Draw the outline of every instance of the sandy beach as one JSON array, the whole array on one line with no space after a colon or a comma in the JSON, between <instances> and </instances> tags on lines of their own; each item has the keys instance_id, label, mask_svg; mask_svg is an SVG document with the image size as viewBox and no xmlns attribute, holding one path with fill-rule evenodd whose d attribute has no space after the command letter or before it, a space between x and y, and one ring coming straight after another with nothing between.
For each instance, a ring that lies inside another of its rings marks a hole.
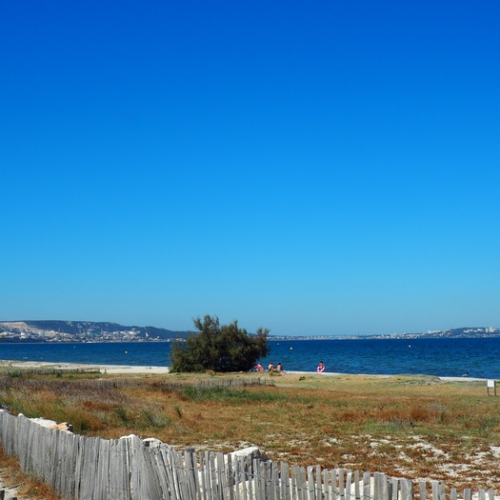
<instances>
[{"instance_id":1,"label":"sandy beach","mask_svg":"<svg viewBox=\"0 0 500 500\"><path fill-rule=\"evenodd\" d=\"M108 365L88 364L66 363L42 362L22 361L0 360L0 368L23 369L41 369L64 370L97 370L104 374L149 374L160 375L169 373L169 367L151 366Z\"/></svg>"}]
</instances>

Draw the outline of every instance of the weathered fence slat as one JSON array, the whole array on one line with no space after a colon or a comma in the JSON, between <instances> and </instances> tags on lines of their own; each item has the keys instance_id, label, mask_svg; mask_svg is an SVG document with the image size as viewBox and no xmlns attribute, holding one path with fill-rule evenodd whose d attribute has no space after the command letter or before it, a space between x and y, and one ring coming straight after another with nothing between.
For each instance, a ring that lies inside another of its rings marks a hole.
<instances>
[{"instance_id":1,"label":"weathered fence slat","mask_svg":"<svg viewBox=\"0 0 500 500\"><path fill-rule=\"evenodd\" d=\"M399 481L396 477L391 480L392 488L391 500L398 500L399 496Z\"/></svg>"},{"instance_id":2,"label":"weathered fence slat","mask_svg":"<svg viewBox=\"0 0 500 500\"><path fill-rule=\"evenodd\" d=\"M194 483L194 486L196 494L196 500L202 500L202 489L199 470L196 458L196 454L193 449L191 469L191 472Z\"/></svg>"},{"instance_id":3,"label":"weathered fence slat","mask_svg":"<svg viewBox=\"0 0 500 500\"><path fill-rule=\"evenodd\" d=\"M234 483L233 468L232 456L231 455L227 455L227 463L225 464L226 468L226 475L228 500L234 500L233 487Z\"/></svg>"},{"instance_id":4,"label":"weathered fence slat","mask_svg":"<svg viewBox=\"0 0 500 500\"><path fill-rule=\"evenodd\" d=\"M419 494L420 500L426 500L427 490L426 481L419 481Z\"/></svg>"},{"instance_id":5,"label":"weathered fence slat","mask_svg":"<svg viewBox=\"0 0 500 500\"><path fill-rule=\"evenodd\" d=\"M130 498L130 485L129 472L127 439L119 439L117 440L112 440L110 444L109 455L109 461L113 468L113 473L109 475L109 481L108 486L109 488L108 497L118 500L126 500Z\"/></svg>"},{"instance_id":6,"label":"weathered fence slat","mask_svg":"<svg viewBox=\"0 0 500 500\"><path fill-rule=\"evenodd\" d=\"M189 488L188 483L188 478L186 474L185 463L181 453L174 453L175 461L175 467L176 475L178 479L179 489L181 494L179 498L181 500L191 500Z\"/></svg>"},{"instance_id":7,"label":"weathered fence slat","mask_svg":"<svg viewBox=\"0 0 500 500\"><path fill-rule=\"evenodd\" d=\"M282 497L280 491L280 480L279 475L278 464L274 462L271 462L271 479L272 497L270 497L274 500L280 500Z\"/></svg>"},{"instance_id":8,"label":"weathered fence slat","mask_svg":"<svg viewBox=\"0 0 500 500\"><path fill-rule=\"evenodd\" d=\"M323 489L323 496L324 500L331 500L330 491L329 477L329 473L328 469L323 469L321 472L322 477Z\"/></svg>"},{"instance_id":9,"label":"weathered fence slat","mask_svg":"<svg viewBox=\"0 0 500 500\"><path fill-rule=\"evenodd\" d=\"M248 486L249 498L252 500L256 499L257 497L255 493L255 477L254 472L253 459L249 457L249 474L247 475L248 481Z\"/></svg>"},{"instance_id":10,"label":"weathered fence slat","mask_svg":"<svg viewBox=\"0 0 500 500\"><path fill-rule=\"evenodd\" d=\"M402 500L413 500L414 498L413 482L410 480L403 479L402 481L401 479L401 496Z\"/></svg>"},{"instance_id":11,"label":"weathered fence slat","mask_svg":"<svg viewBox=\"0 0 500 500\"><path fill-rule=\"evenodd\" d=\"M242 489L241 484L242 486L242 476L240 466L241 468L240 460L236 457L233 462L233 471L234 477L233 486L232 491L233 489L233 498L236 500L241 500L240 496L240 492ZM242 496L242 491L241 494Z\"/></svg>"},{"instance_id":12,"label":"weathered fence slat","mask_svg":"<svg viewBox=\"0 0 500 500\"><path fill-rule=\"evenodd\" d=\"M252 499L251 494L251 482L249 481L250 477L248 471L249 473L249 467L251 467L248 462L247 458L240 458L241 463L242 467L242 480L243 490L242 488L243 500Z\"/></svg>"},{"instance_id":13,"label":"weathered fence slat","mask_svg":"<svg viewBox=\"0 0 500 500\"><path fill-rule=\"evenodd\" d=\"M151 447L148 443L148 446L142 446L140 455L139 456L140 462L141 486L142 498L146 500L155 500L153 499L163 500L165 497L163 493L162 482L160 475L160 468L157 466L160 455L159 451L157 447Z\"/></svg>"},{"instance_id":14,"label":"weathered fence slat","mask_svg":"<svg viewBox=\"0 0 500 500\"><path fill-rule=\"evenodd\" d=\"M359 472L357 469L354 474L355 488L354 494L355 496L355 500L361 500L360 485L360 477Z\"/></svg>"},{"instance_id":15,"label":"weathered fence slat","mask_svg":"<svg viewBox=\"0 0 500 500\"><path fill-rule=\"evenodd\" d=\"M219 492L220 490L220 497L219 495L220 500L228 500L227 485L226 469L225 465L224 456L222 452L217 452L217 460L218 480L220 487Z\"/></svg>"},{"instance_id":16,"label":"weathered fence slat","mask_svg":"<svg viewBox=\"0 0 500 500\"><path fill-rule=\"evenodd\" d=\"M209 468L212 494L213 500L220 500L221 498L219 490L220 487L218 481L218 477L216 463L216 454L211 452L210 457L210 470Z\"/></svg>"},{"instance_id":17,"label":"weathered fence slat","mask_svg":"<svg viewBox=\"0 0 500 500\"><path fill-rule=\"evenodd\" d=\"M385 474L381 474L381 496L382 500L391 500L392 485L389 484L387 476Z\"/></svg>"},{"instance_id":18,"label":"weathered fence slat","mask_svg":"<svg viewBox=\"0 0 500 500\"><path fill-rule=\"evenodd\" d=\"M261 475L261 463L258 459L253 459L254 486L255 500L265 500L263 489L263 483Z\"/></svg>"},{"instance_id":19,"label":"weathered fence slat","mask_svg":"<svg viewBox=\"0 0 500 500\"><path fill-rule=\"evenodd\" d=\"M128 446L130 471L130 498L133 500L140 500L142 492L141 489L141 478L139 464L141 452L141 447L142 443L139 437L134 435L130 435L125 438L128 442Z\"/></svg>"},{"instance_id":20,"label":"weathered fence slat","mask_svg":"<svg viewBox=\"0 0 500 500\"><path fill-rule=\"evenodd\" d=\"M168 447L164 445L160 449L161 454L165 469L163 477L164 484L165 484L164 488L165 496L166 500L175 500L178 498L176 494L174 477L173 470L173 465L172 450Z\"/></svg>"},{"instance_id":21,"label":"weathered fence slat","mask_svg":"<svg viewBox=\"0 0 500 500\"><path fill-rule=\"evenodd\" d=\"M344 477L345 472L344 469L340 468L342 469L338 469L338 478L339 490L338 488L339 494L339 500L345 500L345 475Z\"/></svg>"},{"instance_id":22,"label":"weathered fence slat","mask_svg":"<svg viewBox=\"0 0 500 500\"><path fill-rule=\"evenodd\" d=\"M371 497L371 477L369 472L364 472L363 477L363 496L364 500L369 500Z\"/></svg>"},{"instance_id":23,"label":"weathered fence slat","mask_svg":"<svg viewBox=\"0 0 500 500\"><path fill-rule=\"evenodd\" d=\"M200 497L203 500L209 500L209 493L207 490L206 462L205 457L205 453L200 451L198 455L198 459L199 463L198 467L198 471L200 491Z\"/></svg>"},{"instance_id":24,"label":"weathered fence slat","mask_svg":"<svg viewBox=\"0 0 500 500\"><path fill-rule=\"evenodd\" d=\"M76 491L77 497L82 500L94 500L93 493L94 476L96 475L96 469L98 453L97 450L98 442L101 438L89 438L82 441L80 476Z\"/></svg>"}]
</instances>

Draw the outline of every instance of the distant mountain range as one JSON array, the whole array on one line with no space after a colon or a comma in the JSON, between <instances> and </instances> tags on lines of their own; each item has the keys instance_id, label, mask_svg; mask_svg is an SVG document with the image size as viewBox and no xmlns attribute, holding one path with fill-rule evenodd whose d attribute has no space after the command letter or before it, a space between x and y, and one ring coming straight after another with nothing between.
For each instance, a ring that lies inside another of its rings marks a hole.
<instances>
[{"instance_id":1,"label":"distant mountain range","mask_svg":"<svg viewBox=\"0 0 500 500\"><path fill-rule=\"evenodd\" d=\"M133 326L126 326L115 323L105 322L73 321L43 320L34 321L29 320L25 321L16 321L0 322L0 338L5 341L27 340L32 341L127 341L163 341L186 337L190 333L186 331L175 331L149 326L145 327Z\"/></svg>"},{"instance_id":2,"label":"distant mountain range","mask_svg":"<svg viewBox=\"0 0 500 500\"><path fill-rule=\"evenodd\" d=\"M190 332L186 331L175 331L153 327L126 326L115 323L103 322L43 320L34 321L14 321L0 322L0 342L118 342L122 341L137 342L160 341L173 341L179 338L186 338ZM464 327L446 330L415 333L345 336L341 337L327 336L270 336L269 340L297 340L342 338L347 339L404 339L427 338L483 338L500 337L500 328L488 327Z\"/></svg>"}]
</instances>

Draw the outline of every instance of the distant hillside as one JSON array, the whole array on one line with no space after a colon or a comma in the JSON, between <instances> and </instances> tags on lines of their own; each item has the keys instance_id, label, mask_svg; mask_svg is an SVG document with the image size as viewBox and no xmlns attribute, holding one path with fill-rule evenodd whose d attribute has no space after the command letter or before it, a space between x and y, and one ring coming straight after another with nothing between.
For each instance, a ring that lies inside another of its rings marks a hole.
<instances>
[{"instance_id":1,"label":"distant hillside","mask_svg":"<svg viewBox=\"0 0 500 500\"><path fill-rule=\"evenodd\" d=\"M403 339L414 338L424 338L428 339L437 338L485 338L500 337L500 328L492 327L462 327L460 328L455 328L446 330L422 332L422 333L385 334L378 335L364 336L361 338L399 338Z\"/></svg>"},{"instance_id":2,"label":"distant hillside","mask_svg":"<svg viewBox=\"0 0 500 500\"><path fill-rule=\"evenodd\" d=\"M442 333L448 336L463 336L467 335L478 336L482 336L491 334L492 335L500 336L500 328L488 327L463 327L461 328L451 329L443 331Z\"/></svg>"},{"instance_id":3,"label":"distant hillside","mask_svg":"<svg viewBox=\"0 0 500 500\"><path fill-rule=\"evenodd\" d=\"M175 331L149 326L145 327L133 326L126 326L115 323L107 322L41 320L35 321L27 320L25 321L16 321L0 322L0 332L4 333L4 338L8 338L7 333L18 335L23 339L30 338L48 339L50 338L70 341L74 336L74 340L98 340L102 339L111 340L115 339L120 340L172 340L176 338L184 338L188 335L188 331Z\"/></svg>"},{"instance_id":4,"label":"distant hillside","mask_svg":"<svg viewBox=\"0 0 500 500\"><path fill-rule=\"evenodd\" d=\"M407 339L405 340L423 338L427 339L446 338L496 338L500 337L500 328L490 327L464 327L445 330L416 333L402 333L366 335L360 335L338 336L326 335L292 336L286 335L276 336L270 336L268 340L321 340L336 339L345 340L368 339Z\"/></svg>"},{"instance_id":5,"label":"distant hillside","mask_svg":"<svg viewBox=\"0 0 500 500\"><path fill-rule=\"evenodd\" d=\"M133 326L126 326L109 322L72 321L44 320L29 321L14 321L0 322L0 342L99 342L172 341L178 338L187 338L189 331L175 331L149 326L145 327ZM362 336L335 337L329 336L270 336L268 340L280 340L284 339L297 340L338 338L349 339L370 339L459 338L483 338L500 337L500 328L488 327L463 327L445 330L416 333L385 334Z\"/></svg>"}]
</instances>

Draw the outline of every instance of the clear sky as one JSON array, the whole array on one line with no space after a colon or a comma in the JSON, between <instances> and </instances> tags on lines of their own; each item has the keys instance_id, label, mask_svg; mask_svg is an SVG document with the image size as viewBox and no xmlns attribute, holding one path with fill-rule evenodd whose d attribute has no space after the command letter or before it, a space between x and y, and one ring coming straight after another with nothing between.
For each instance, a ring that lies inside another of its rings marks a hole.
<instances>
[{"instance_id":1,"label":"clear sky","mask_svg":"<svg viewBox=\"0 0 500 500\"><path fill-rule=\"evenodd\" d=\"M252 331L263 325L273 334L336 335L417 332L465 326L500 326L500 3L496 1L205 1L15 1L4 1L0 7L0 321L45 319L105 321L178 330L191 329L193 317L211 314Z\"/></svg>"}]
</instances>

